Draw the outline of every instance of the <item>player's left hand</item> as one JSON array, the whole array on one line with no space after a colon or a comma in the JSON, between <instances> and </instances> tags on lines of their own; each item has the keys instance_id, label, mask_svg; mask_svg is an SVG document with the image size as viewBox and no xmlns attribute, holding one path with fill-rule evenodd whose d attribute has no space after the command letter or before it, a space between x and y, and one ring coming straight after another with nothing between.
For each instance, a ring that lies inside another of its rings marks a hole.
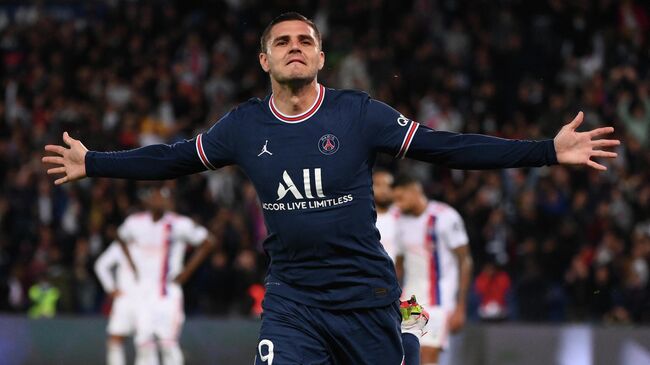
<instances>
[{"instance_id":1,"label":"player's left hand","mask_svg":"<svg viewBox=\"0 0 650 365\"><path fill-rule=\"evenodd\" d=\"M466 315L464 307L457 306L452 313L448 320L448 328L451 333L455 333L461 330L464 325L466 321Z\"/></svg>"},{"instance_id":2,"label":"player's left hand","mask_svg":"<svg viewBox=\"0 0 650 365\"><path fill-rule=\"evenodd\" d=\"M593 157L613 158L618 157L616 153L603 150L602 148L613 147L619 145L620 141L616 139L596 139L597 137L613 133L614 129L611 127L604 127L584 132L577 132L576 130L582 122L584 117L583 112L579 112L577 116L569 123L564 126L554 138L554 143L557 159L560 164L565 164L586 165L597 170L607 170L606 166L600 164L592 160Z\"/></svg>"}]
</instances>

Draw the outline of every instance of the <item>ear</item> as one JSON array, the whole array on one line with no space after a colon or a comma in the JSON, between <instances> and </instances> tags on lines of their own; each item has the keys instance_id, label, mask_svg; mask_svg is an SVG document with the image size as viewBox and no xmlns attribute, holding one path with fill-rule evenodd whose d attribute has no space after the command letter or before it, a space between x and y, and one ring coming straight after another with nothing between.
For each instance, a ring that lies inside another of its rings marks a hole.
<instances>
[{"instance_id":1,"label":"ear","mask_svg":"<svg viewBox=\"0 0 650 365\"><path fill-rule=\"evenodd\" d=\"M260 54L259 52L259 62L261 67L264 71L268 73L270 69L269 67L268 60L268 55L265 53L261 52Z\"/></svg>"},{"instance_id":2,"label":"ear","mask_svg":"<svg viewBox=\"0 0 650 365\"><path fill-rule=\"evenodd\" d=\"M319 64L318 69L320 72L324 66L325 59L325 55L323 51L320 51L319 54Z\"/></svg>"}]
</instances>

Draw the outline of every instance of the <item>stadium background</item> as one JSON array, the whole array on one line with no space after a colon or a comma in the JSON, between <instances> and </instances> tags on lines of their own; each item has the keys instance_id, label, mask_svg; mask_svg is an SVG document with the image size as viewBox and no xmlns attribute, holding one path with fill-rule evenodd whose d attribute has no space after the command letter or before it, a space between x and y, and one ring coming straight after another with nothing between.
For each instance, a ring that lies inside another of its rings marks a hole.
<instances>
[{"instance_id":1,"label":"stadium background","mask_svg":"<svg viewBox=\"0 0 650 365\"><path fill-rule=\"evenodd\" d=\"M74 1L0 1L0 59L2 63L0 113L0 309L5 329L0 336L0 357L10 353L8 322L37 334L42 325L26 318L43 316L47 303L36 306L29 293L57 288L56 318L97 320L109 306L92 270L93 262L114 236L117 225L139 206L136 182L95 179L56 188L40 163L44 144L59 141L64 129L94 150L118 150L194 137L239 102L269 93L269 82L256 61L262 27L283 11L296 10L314 19L323 33L326 64L318 80L328 87L364 89L424 125L443 130L492 134L509 138L549 138L581 109L586 113L585 126L613 125L623 143L606 173L562 167L464 173L413 162L381 159L378 164L394 171L410 171L424 182L428 196L453 204L466 220L475 266L467 333L527 327L531 336L575 325L598 331L643 331L640 356L650 357L648 327L650 320L649 262L650 249L650 5L642 1L474 1L434 0L349 2L345 1ZM255 323L259 301L258 285L262 282L266 263L260 244L266 232L253 187L237 168L227 168L188 177L173 182L176 209L209 227L225 221L222 244L185 287L190 334L198 323ZM497 298L506 315L497 318L480 310L488 298ZM254 349L255 333L241 342L243 349ZM97 325L100 352L104 330L101 320ZM36 341L32 335L32 349L49 341ZM54 327L65 335L65 321ZM477 364L491 362L479 357Z\"/></svg>"}]
</instances>

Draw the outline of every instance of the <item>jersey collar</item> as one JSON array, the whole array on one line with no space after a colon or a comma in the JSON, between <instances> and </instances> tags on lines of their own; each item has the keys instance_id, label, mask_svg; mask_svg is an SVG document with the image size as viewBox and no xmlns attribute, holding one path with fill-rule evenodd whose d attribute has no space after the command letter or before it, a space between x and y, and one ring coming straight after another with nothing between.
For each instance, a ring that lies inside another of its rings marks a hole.
<instances>
[{"instance_id":1,"label":"jersey collar","mask_svg":"<svg viewBox=\"0 0 650 365\"><path fill-rule=\"evenodd\" d=\"M289 123L293 124L302 122L308 119L316 113L321 106L324 100L325 88L321 84L317 84L318 87L316 100L310 108L306 111L300 114L294 115L288 115L284 114L277 109L274 102L273 94L272 93L269 99L269 107L273 115L278 119L283 122Z\"/></svg>"}]
</instances>

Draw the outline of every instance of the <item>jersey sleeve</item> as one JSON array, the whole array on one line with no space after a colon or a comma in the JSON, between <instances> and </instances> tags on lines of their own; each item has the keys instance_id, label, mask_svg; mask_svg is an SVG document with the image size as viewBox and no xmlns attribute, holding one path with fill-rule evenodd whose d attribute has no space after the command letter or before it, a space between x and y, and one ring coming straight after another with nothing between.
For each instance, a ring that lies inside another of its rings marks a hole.
<instances>
[{"instance_id":1,"label":"jersey sleeve","mask_svg":"<svg viewBox=\"0 0 650 365\"><path fill-rule=\"evenodd\" d=\"M423 161L431 162L457 169L495 169L519 167L537 167L547 165L553 165L558 163L553 140L532 141L528 140L512 140L477 134L463 134L441 131L436 131L424 126L417 126L404 152L404 156Z\"/></svg>"},{"instance_id":2,"label":"jersey sleeve","mask_svg":"<svg viewBox=\"0 0 650 365\"><path fill-rule=\"evenodd\" d=\"M361 115L363 130L363 134L367 142L372 149L390 154L398 158L403 158L408 150L419 124L405 117L395 109L382 102L378 101L366 96L362 106Z\"/></svg>"},{"instance_id":3,"label":"jersey sleeve","mask_svg":"<svg viewBox=\"0 0 650 365\"><path fill-rule=\"evenodd\" d=\"M130 150L113 152L88 151L85 157L86 176L91 177L101 177L120 178L140 180L166 180L206 170L198 157L196 151L196 139L186 140L171 144L156 144Z\"/></svg>"},{"instance_id":4,"label":"jersey sleeve","mask_svg":"<svg viewBox=\"0 0 650 365\"><path fill-rule=\"evenodd\" d=\"M212 170L235 162L235 145L237 141L235 134L234 114L232 110L211 127L207 132L199 134L195 138L171 144L156 144L126 151L110 152L88 151L85 158L86 173L88 177L102 177L121 178L141 180L165 180L203 171L207 169Z\"/></svg>"},{"instance_id":5,"label":"jersey sleeve","mask_svg":"<svg viewBox=\"0 0 650 365\"><path fill-rule=\"evenodd\" d=\"M116 283L112 274L111 273L111 267L112 267L120 262L120 255L119 248L116 242L112 242L108 247L95 261L94 268L97 277L105 292L110 293L116 289Z\"/></svg>"},{"instance_id":6,"label":"jersey sleeve","mask_svg":"<svg viewBox=\"0 0 650 365\"><path fill-rule=\"evenodd\" d=\"M187 217L182 217L174 224L176 231L177 229L178 238L188 243L193 246L197 246L206 240L208 236L208 232L206 228L202 226L197 224L191 219Z\"/></svg>"},{"instance_id":7,"label":"jersey sleeve","mask_svg":"<svg viewBox=\"0 0 650 365\"><path fill-rule=\"evenodd\" d=\"M391 154L400 159L406 157L438 164L457 169L495 169L517 167L535 167L558 164L553 140L532 141L528 140L512 140L477 134L462 134L433 130L407 118L391 107L366 95L361 107L361 117L364 137L372 149Z\"/></svg>"},{"instance_id":8,"label":"jersey sleeve","mask_svg":"<svg viewBox=\"0 0 650 365\"><path fill-rule=\"evenodd\" d=\"M124 242L128 244L134 240L133 232L132 228L133 224L133 217L129 217L118 227L117 232L117 236Z\"/></svg>"},{"instance_id":9,"label":"jersey sleeve","mask_svg":"<svg viewBox=\"0 0 650 365\"><path fill-rule=\"evenodd\" d=\"M460 215L455 209L451 208L447 212L445 222L442 228L442 236L445 244L451 251L457 248L468 244L469 240L462 217Z\"/></svg>"},{"instance_id":10,"label":"jersey sleeve","mask_svg":"<svg viewBox=\"0 0 650 365\"><path fill-rule=\"evenodd\" d=\"M196 155L206 169L214 170L224 166L234 164L236 159L236 144L238 140L236 133L236 113L233 110L223 117L206 132L198 135L195 140Z\"/></svg>"}]
</instances>

